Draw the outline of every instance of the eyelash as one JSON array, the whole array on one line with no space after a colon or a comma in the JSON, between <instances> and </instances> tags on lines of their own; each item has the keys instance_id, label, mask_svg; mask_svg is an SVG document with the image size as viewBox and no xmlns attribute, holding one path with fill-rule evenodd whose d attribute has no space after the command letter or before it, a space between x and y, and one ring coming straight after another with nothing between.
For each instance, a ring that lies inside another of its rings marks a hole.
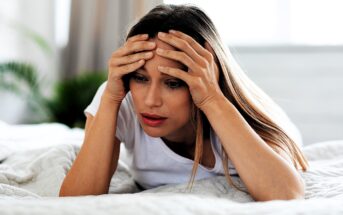
<instances>
[{"instance_id":1,"label":"eyelash","mask_svg":"<svg viewBox=\"0 0 343 215\"><path fill-rule=\"evenodd\" d=\"M183 81L179 80L181 81L167 81L165 82L167 86L171 89L177 89L183 87L185 85ZM143 76L135 74L131 76L133 77L132 78L135 82L139 83L143 83L147 81L147 79ZM173 85L172 85L170 84L174 84L174 87ZM175 84L177 85L176 87Z\"/></svg>"}]
</instances>

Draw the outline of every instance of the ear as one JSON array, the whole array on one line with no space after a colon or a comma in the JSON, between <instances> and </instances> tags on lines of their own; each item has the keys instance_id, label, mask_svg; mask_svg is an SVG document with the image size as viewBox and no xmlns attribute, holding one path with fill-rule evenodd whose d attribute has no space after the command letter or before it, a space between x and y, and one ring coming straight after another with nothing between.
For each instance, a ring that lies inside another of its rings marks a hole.
<instances>
[{"instance_id":1,"label":"ear","mask_svg":"<svg viewBox=\"0 0 343 215\"><path fill-rule=\"evenodd\" d=\"M219 81L219 71L218 67L217 58L215 53L213 49L210 44L206 41L205 44L205 49L209 51L213 56L214 58L214 62L213 62L215 65L215 74L217 82Z\"/></svg>"}]
</instances>

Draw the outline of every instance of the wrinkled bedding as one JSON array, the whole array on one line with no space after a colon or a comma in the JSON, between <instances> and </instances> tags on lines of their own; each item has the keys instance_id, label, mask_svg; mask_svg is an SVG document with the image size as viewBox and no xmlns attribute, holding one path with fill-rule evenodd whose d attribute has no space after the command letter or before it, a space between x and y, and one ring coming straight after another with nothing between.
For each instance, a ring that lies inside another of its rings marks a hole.
<instances>
[{"instance_id":1,"label":"wrinkled bedding","mask_svg":"<svg viewBox=\"0 0 343 215\"><path fill-rule=\"evenodd\" d=\"M251 213L258 214L278 213L285 214L301 213L306 214L343 214L343 140L322 142L307 146L303 150L310 163L310 168L306 173L301 173L306 185L305 200L254 202L251 196L228 185L224 177L220 176L195 182L191 193L186 188L187 184L167 185L144 191L139 190L132 178L125 162L125 153L121 154L117 171L112 178L108 195L57 198L62 181L76 156L82 143L83 135L83 129L70 129L63 125L54 123L50 124L28 125L10 125L0 122L0 214L115 214L131 214L135 213L144 214L243 214ZM244 185L237 176L233 181L245 190Z\"/></svg>"}]
</instances>

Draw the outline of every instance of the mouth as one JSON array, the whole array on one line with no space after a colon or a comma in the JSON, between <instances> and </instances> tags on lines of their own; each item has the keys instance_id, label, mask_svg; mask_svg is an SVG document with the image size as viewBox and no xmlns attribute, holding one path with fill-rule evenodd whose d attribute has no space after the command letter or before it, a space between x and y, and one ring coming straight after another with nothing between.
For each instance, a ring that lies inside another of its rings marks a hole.
<instances>
[{"instance_id":1,"label":"mouth","mask_svg":"<svg viewBox=\"0 0 343 215\"><path fill-rule=\"evenodd\" d=\"M144 123L149 126L155 127L159 126L163 124L167 118L168 117L164 117L159 115L144 113L141 113L142 118Z\"/></svg>"}]
</instances>

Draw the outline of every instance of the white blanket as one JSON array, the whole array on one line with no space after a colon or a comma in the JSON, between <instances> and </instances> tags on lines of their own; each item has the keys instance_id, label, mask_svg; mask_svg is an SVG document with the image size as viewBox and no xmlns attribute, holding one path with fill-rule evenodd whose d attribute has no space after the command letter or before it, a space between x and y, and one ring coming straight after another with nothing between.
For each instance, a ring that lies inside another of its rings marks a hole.
<instances>
[{"instance_id":1,"label":"white blanket","mask_svg":"<svg viewBox=\"0 0 343 215\"><path fill-rule=\"evenodd\" d=\"M82 129L71 129L59 124L50 124L11 126L0 122L0 181L0 214L72 214L111 214L115 213L122 214L131 214L135 213L144 214L214 214L279 213L302 213L306 214L343 213L343 141L323 142L305 147L304 152L310 162L310 170L302 174L306 185L305 200L279 201L274 201L259 203L253 202L252 198L247 194L229 186L224 177L220 176L196 182L190 194L186 189L186 184L174 185L168 185L140 192L133 181L122 156L117 170L111 181L109 195L78 197L57 198L60 186L78 151L82 142L83 134ZM234 178L235 183L245 188L239 178Z\"/></svg>"}]
</instances>

